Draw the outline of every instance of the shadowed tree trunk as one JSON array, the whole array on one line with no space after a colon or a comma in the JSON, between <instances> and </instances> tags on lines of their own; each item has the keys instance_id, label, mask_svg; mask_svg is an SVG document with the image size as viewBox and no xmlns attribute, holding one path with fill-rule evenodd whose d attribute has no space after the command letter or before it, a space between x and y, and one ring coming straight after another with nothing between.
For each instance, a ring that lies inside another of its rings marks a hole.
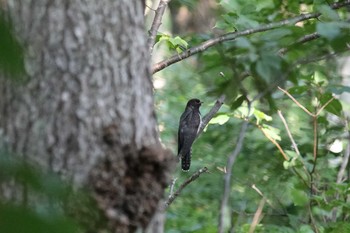
<instances>
[{"instance_id":1,"label":"shadowed tree trunk","mask_svg":"<svg viewBox=\"0 0 350 233\"><path fill-rule=\"evenodd\" d=\"M30 0L24 1L13 0L6 3L6 7L14 23L16 34L23 43L26 50L25 58L26 82L19 84L14 84L8 80L0 79L0 128L1 146L43 166L44 168L57 173L77 186L87 186L91 188L98 203L109 221L109 227L115 232L133 232L138 228L147 226L155 211L167 182L173 162L171 153L163 149L159 142L153 103L152 83L149 68L149 59L144 28L142 2L125 0L91 1ZM24 196L13 189L2 189L2 195L20 200Z\"/></svg>"}]
</instances>

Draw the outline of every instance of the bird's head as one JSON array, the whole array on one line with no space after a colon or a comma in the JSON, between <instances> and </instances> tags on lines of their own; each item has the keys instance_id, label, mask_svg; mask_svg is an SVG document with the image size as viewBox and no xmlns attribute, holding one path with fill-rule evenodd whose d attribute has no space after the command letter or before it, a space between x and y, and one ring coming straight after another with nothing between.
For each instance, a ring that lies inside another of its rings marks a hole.
<instances>
[{"instance_id":1,"label":"bird's head","mask_svg":"<svg viewBox=\"0 0 350 233\"><path fill-rule=\"evenodd\" d=\"M193 98L195 99L190 99L188 102L186 107L194 108L198 108L199 110L199 108L203 102L202 103L199 99Z\"/></svg>"}]
</instances>

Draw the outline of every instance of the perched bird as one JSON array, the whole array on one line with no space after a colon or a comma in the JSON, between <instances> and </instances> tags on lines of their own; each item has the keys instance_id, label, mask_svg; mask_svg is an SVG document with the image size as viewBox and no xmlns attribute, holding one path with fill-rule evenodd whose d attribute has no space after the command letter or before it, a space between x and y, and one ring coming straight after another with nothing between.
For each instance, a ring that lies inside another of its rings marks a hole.
<instances>
[{"instance_id":1,"label":"perched bird","mask_svg":"<svg viewBox=\"0 0 350 233\"><path fill-rule=\"evenodd\" d=\"M178 134L178 158L181 158L181 164L182 170L187 171L189 170L191 161L191 147L193 143L196 138L201 122L201 118L199 108L202 103L199 99L190 99L187 104L184 112L180 118Z\"/></svg>"}]
</instances>

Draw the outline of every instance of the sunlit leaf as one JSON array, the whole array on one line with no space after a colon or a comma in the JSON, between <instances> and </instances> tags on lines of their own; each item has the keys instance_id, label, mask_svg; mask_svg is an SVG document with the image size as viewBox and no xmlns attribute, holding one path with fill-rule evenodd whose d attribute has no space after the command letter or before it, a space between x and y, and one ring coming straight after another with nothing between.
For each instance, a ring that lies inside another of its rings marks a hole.
<instances>
[{"instance_id":1,"label":"sunlit leaf","mask_svg":"<svg viewBox=\"0 0 350 233\"><path fill-rule=\"evenodd\" d=\"M270 137L275 140L280 141L281 141L280 132L281 131L277 128L264 124L263 127L264 132Z\"/></svg>"},{"instance_id":2,"label":"sunlit leaf","mask_svg":"<svg viewBox=\"0 0 350 233\"><path fill-rule=\"evenodd\" d=\"M257 120L259 121L263 120L270 121L272 120L272 117L268 115L263 112L256 109L254 109L253 113Z\"/></svg>"},{"instance_id":3,"label":"sunlit leaf","mask_svg":"<svg viewBox=\"0 0 350 233\"><path fill-rule=\"evenodd\" d=\"M174 37L176 38L169 38L169 42L175 47L181 46L182 47L186 49L187 49L188 45L188 43L184 40L178 36Z\"/></svg>"},{"instance_id":4,"label":"sunlit leaf","mask_svg":"<svg viewBox=\"0 0 350 233\"><path fill-rule=\"evenodd\" d=\"M301 225L301 227L299 229L298 233L314 233L314 231L310 225Z\"/></svg>"},{"instance_id":5,"label":"sunlit leaf","mask_svg":"<svg viewBox=\"0 0 350 233\"><path fill-rule=\"evenodd\" d=\"M222 125L226 123L230 118L228 115L224 114L221 114L217 116L212 118L209 123L210 124L217 124Z\"/></svg>"}]
</instances>

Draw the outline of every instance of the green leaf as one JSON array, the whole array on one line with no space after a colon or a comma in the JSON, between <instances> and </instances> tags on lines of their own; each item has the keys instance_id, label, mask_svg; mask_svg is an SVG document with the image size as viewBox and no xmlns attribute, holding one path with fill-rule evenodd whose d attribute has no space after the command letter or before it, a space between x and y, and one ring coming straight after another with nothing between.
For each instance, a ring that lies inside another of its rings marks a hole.
<instances>
[{"instance_id":1,"label":"green leaf","mask_svg":"<svg viewBox=\"0 0 350 233\"><path fill-rule=\"evenodd\" d=\"M239 97L232 103L231 108L231 110L234 110L241 106L244 100L246 100L246 96L243 96L243 95Z\"/></svg>"},{"instance_id":2,"label":"green leaf","mask_svg":"<svg viewBox=\"0 0 350 233\"><path fill-rule=\"evenodd\" d=\"M291 190L291 194L293 203L297 206L303 206L308 203L309 197L308 199L308 195L307 195L304 190L300 190L295 188Z\"/></svg>"},{"instance_id":3,"label":"green leaf","mask_svg":"<svg viewBox=\"0 0 350 233\"><path fill-rule=\"evenodd\" d=\"M302 225L299 229L298 233L314 233L314 232L311 226L307 225Z\"/></svg>"},{"instance_id":4,"label":"green leaf","mask_svg":"<svg viewBox=\"0 0 350 233\"><path fill-rule=\"evenodd\" d=\"M0 48L0 69L6 73L10 74L10 76L6 76L4 77L16 78L24 73L24 49L20 43L13 34L11 24L7 19L9 17L5 17L5 15L0 9L0 33L1 37Z\"/></svg>"},{"instance_id":5,"label":"green leaf","mask_svg":"<svg viewBox=\"0 0 350 233\"><path fill-rule=\"evenodd\" d=\"M326 110L331 113L338 116L341 116L342 110L342 106L341 102L337 99L335 99L325 107L325 111Z\"/></svg>"},{"instance_id":6,"label":"green leaf","mask_svg":"<svg viewBox=\"0 0 350 233\"><path fill-rule=\"evenodd\" d=\"M188 43L184 40L178 36L174 37L176 38L169 38L169 42L176 48L179 47L179 46L184 48L187 49L188 45Z\"/></svg>"},{"instance_id":7,"label":"green leaf","mask_svg":"<svg viewBox=\"0 0 350 233\"><path fill-rule=\"evenodd\" d=\"M210 120L209 124L217 124L222 125L226 123L230 118L228 115L224 114L221 114L215 117Z\"/></svg>"},{"instance_id":8,"label":"green leaf","mask_svg":"<svg viewBox=\"0 0 350 233\"><path fill-rule=\"evenodd\" d=\"M235 45L240 48L245 48L249 49L254 47L252 45L251 43L247 38L241 37L239 38L237 38L235 42Z\"/></svg>"},{"instance_id":9,"label":"green leaf","mask_svg":"<svg viewBox=\"0 0 350 233\"><path fill-rule=\"evenodd\" d=\"M327 232L332 233L341 233L350 232L350 223L346 222L335 222L332 227L332 230L331 231L327 231Z\"/></svg>"},{"instance_id":10,"label":"green leaf","mask_svg":"<svg viewBox=\"0 0 350 233\"><path fill-rule=\"evenodd\" d=\"M272 120L272 117L268 115L263 112L256 109L254 109L253 113L255 117L258 121L259 122L263 120L270 121Z\"/></svg>"},{"instance_id":11,"label":"green leaf","mask_svg":"<svg viewBox=\"0 0 350 233\"><path fill-rule=\"evenodd\" d=\"M308 86L297 86L293 87L289 89L288 90L289 93L293 95L295 94L299 95L304 93L310 89L310 87Z\"/></svg>"},{"instance_id":12,"label":"green leaf","mask_svg":"<svg viewBox=\"0 0 350 233\"><path fill-rule=\"evenodd\" d=\"M279 28L281 29L277 29L269 31L265 33L260 37L262 40L269 41L274 40L278 40L292 34L292 30L285 28Z\"/></svg>"},{"instance_id":13,"label":"green leaf","mask_svg":"<svg viewBox=\"0 0 350 233\"><path fill-rule=\"evenodd\" d=\"M292 168L291 163L292 162L284 160L283 163L283 165L284 169L288 170L291 166Z\"/></svg>"},{"instance_id":14,"label":"green leaf","mask_svg":"<svg viewBox=\"0 0 350 233\"><path fill-rule=\"evenodd\" d=\"M276 78L276 74L278 74L281 68L281 58L271 54L262 54L259 60L257 61L255 69L258 75L264 79L267 83L268 83L272 82L270 81Z\"/></svg>"},{"instance_id":15,"label":"green leaf","mask_svg":"<svg viewBox=\"0 0 350 233\"><path fill-rule=\"evenodd\" d=\"M327 20L335 21L339 20L339 17L336 11L332 9L329 5L322 4L322 5L317 6L316 9L318 11L322 14L322 19Z\"/></svg>"},{"instance_id":16,"label":"green leaf","mask_svg":"<svg viewBox=\"0 0 350 233\"><path fill-rule=\"evenodd\" d=\"M27 208L14 205L6 205L0 204L0 216L1 220L0 227L0 232L12 233L23 232L28 232L43 233L50 232L54 233L65 232L70 233L79 232L77 226L67 219L62 216L49 212L45 214L39 214Z\"/></svg>"},{"instance_id":17,"label":"green leaf","mask_svg":"<svg viewBox=\"0 0 350 233\"><path fill-rule=\"evenodd\" d=\"M253 13L257 12L256 11L256 5L254 4L248 3L247 5L246 3L240 11L241 14L245 15Z\"/></svg>"},{"instance_id":18,"label":"green leaf","mask_svg":"<svg viewBox=\"0 0 350 233\"><path fill-rule=\"evenodd\" d=\"M342 106L339 100L335 99L334 98L325 108L325 110L335 115L340 116L341 116L342 110ZM331 98L333 98L332 93L328 93L330 92L326 93L320 98L320 102L322 106L326 104Z\"/></svg>"},{"instance_id":19,"label":"green leaf","mask_svg":"<svg viewBox=\"0 0 350 233\"><path fill-rule=\"evenodd\" d=\"M255 28L260 25L259 24L258 22L244 15L239 15L239 16L235 23L237 28L240 30L243 30L249 28Z\"/></svg>"},{"instance_id":20,"label":"green leaf","mask_svg":"<svg viewBox=\"0 0 350 233\"><path fill-rule=\"evenodd\" d=\"M262 11L260 10L265 9L269 8L272 9L276 6L275 5L273 0L258 0L260 1L256 1L256 4L257 12Z\"/></svg>"},{"instance_id":21,"label":"green leaf","mask_svg":"<svg viewBox=\"0 0 350 233\"><path fill-rule=\"evenodd\" d=\"M280 141L281 141L280 132L281 131L277 128L264 124L263 127L264 132L269 135L269 136L275 140Z\"/></svg>"},{"instance_id":22,"label":"green leaf","mask_svg":"<svg viewBox=\"0 0 350 233\"><path fill-rule=\"evenodd\" d=\"M330 40L335 39L340 33L340 29L332 22L326 23L322 22L318 22L316 26L316 31L322 36Z\"/></svg>"}]
</instances>

